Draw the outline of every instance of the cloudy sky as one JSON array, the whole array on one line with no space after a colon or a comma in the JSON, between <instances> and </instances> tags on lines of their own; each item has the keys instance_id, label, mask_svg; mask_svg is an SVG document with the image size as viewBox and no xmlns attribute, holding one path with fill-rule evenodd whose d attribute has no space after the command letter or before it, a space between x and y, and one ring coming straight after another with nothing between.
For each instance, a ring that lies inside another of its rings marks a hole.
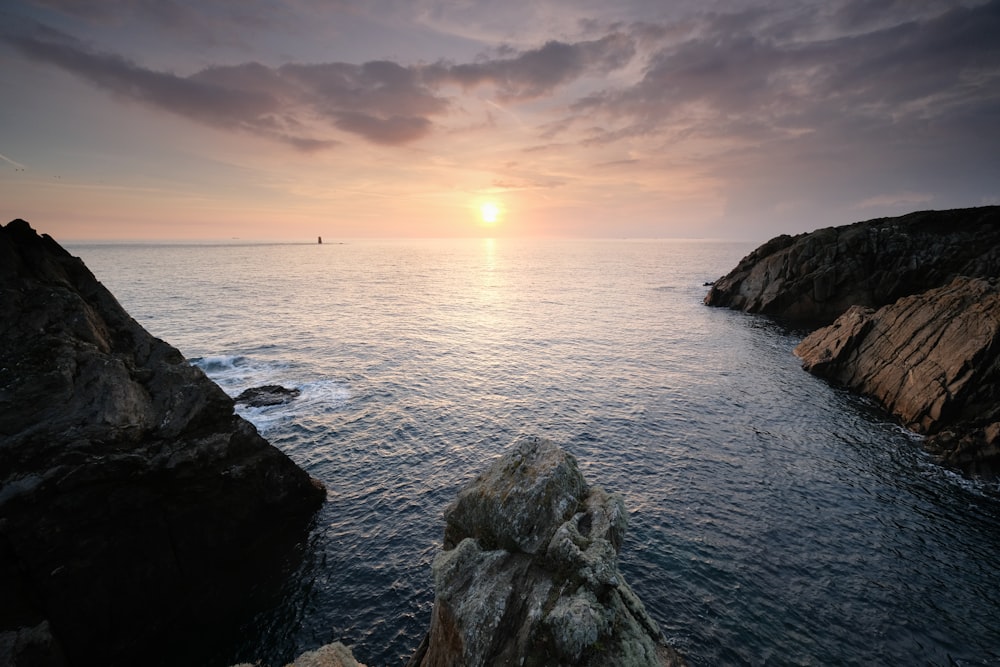
<instances>
[{"instance_id":1,"label":"cloudy sky","mask_svg":"<svg viewBox=\"0 0 1000 667\"><path fill-rule=\"evenodd\" d=\"M59 239L303 239L315 237L506 235L729 238L762 242L774 235L906 212L1000 203L1000 0L351 0L5 0L0 11L0 217L25 219ZM483 221L485 203L497 206L496 222Z\"/></svg>"}]
</instances>

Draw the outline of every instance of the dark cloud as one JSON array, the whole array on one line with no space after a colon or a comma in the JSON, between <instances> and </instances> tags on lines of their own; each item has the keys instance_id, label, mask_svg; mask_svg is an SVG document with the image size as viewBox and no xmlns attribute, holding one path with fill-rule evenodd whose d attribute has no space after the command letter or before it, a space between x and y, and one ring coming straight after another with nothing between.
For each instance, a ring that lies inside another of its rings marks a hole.
<instances>
[{"instance_id":1,"label":"dark cloud","mask_svg":"<svg viewBox=\"0 0 1000 667\"><path fill-rule=\"evenodd\" d=\"M25 0L25 4L50 10L92 25L117 26L153 26L170 34L172 38L190 42L214 44L240 41L239 33L249 30L264 31L286 22L291 13L281 10L280 4L264 0L243 0L235 2L204 0L200 2L186 2L182 0Z\"/></svg>"},{"instance_id":2,"label":"dark cloud","mask_svg":"<svg viewBox=\"0 0 1000 667\"><path fill-rule=\"evenodd\" d=\"M280 101L273 96L262 92L231 89L144 68L118 55L92 51L74 39L49 29L32 35L8 36L7 40L25 55L36 60L60 67L102 88L125 98L141 102L215 125L235 124L247 128L258 125L263 118L280 110Z\"/></svg>"},{"instance_id":3,"label":"dark cloud","mask_svg":"<svg viewBox=\"0 0 1000 667\"><path fill-rule=\"evenodd\" d=\"M522 52L515 55L465 64L440 63L425 68L423 74L427 81L439 84L452 83L467 89L482 85L496 86L502 99L512 100L536 98L550 93L558 87L588 74L603 74L625 66L635 56L635 45L629 37L620 33L614 33L597 40L569 43L550 41L539 48Z\"/></svg>"},{"instance_id":4,"label":"dark cloud","mask_svg":"<svg viewBox=\"0 0 1000 667\"><path fill-rule=\"evenodd\" d=\"M300 85L319 110L337 118L345 111L355 111L378 115L389 113L393 115L425 116L443 113L447 108L447 102L419 80L417 71L389 61L375 61L358 65L339 63L304 65L294 64L282 66L277 72L285 80Z\"/></svg>"},{"instance_id":5,"label":"dark cloud","mask_svg":"<svg viewBox=\"0 0 1000 667\"><path fill-rule=\"evenodd\" d=\"M411 142L426 135L431 130L431 122L426 118L411 116L401 116L395 115L383 118L360 112L346 111L337 113L336 125L343 130L357 134L374 143L389 145L397 145Z\"/></svg>"},{"instance_id":6,"label":"dark cloud","mask_svg":"<svg viewBox=\"0 0 1000 667\"><path fill-rule=\"evenodd\" d=\"M118 55L97 52L69 36L42 25L26 34L9 34L4 38L25 56L64 69L117 96L221 128L238 130L279 140L301 150L311 151L336 145L337 141L305 135L309 117L322 119L341 130L378 144L393 145L411 142L429 133L432 125L427 115L444 112L447 103L421 84L412 71L391 62L373 62L360 65L341 63L318 65L288 65L275 69L256 63L207 68L189 77L151 70Z\"/></svg>"},{"instance_id":7,"label":"dark cloud","mask_svg":"<svg viewBox=\"0 0 1000 667\"><path fill-rule=\"evenodd\" d=\"M286 64L275 68L258 63L208 67L188 77L146 68L117 54L99 52L68 35L37 24L32 29L6 34L6 40L29 58L60 67L115 95L218 127L236 129L273 138L301 149L314 150L334 142L302 134L310 125L325 124L380 145L400 145L423 138L433 129L432 117L448 112L450 103L437 92L441 86L456 84L464 88L493 84L501 97L524 99L541 96L584 75L606 72L623 66L635 55L632 41L618 32L599 39L572 44L554 42L507 57L467 64L402 65L386 60L357 63Z\"/></svg>"},{"instance_id":8,"label":"dark cloud","mask_svg":"<svg viewBox=\"0 0 1000 667\"><path fill-rule=\"evenodd\" d=\"M207 67L188 77L151 69L116 54L100 52L64 34L37 25L31 30L9 31L5 39L27 57L62 68L118 96L215 126L250 132L310 150L325 146L341 131L380 145L402 145L428 136L443 116L462 108L446 92L456 86L464 90L487 86L499 101L529 102L573 91L580 99L559 101L557 113L534 124L535 141L578 140L589 146L648 136L664 145L693 138L727 139L757 145L842 145L852 136L902 144L913 138L996 127L1000 88L1000 0L959 7L951 0L841 0L837 2L780 3L763 0L742 5L741 11L689 12L669 22L589 20L576 22L592 39L549 41L536 48L497 47L475 61L404 65L394 61L301 63L272 66L256 63ZM134 12L147 11L151 0L36 0L41 5L98 19L111 7ZM184 23L188 5L169 0L161 5L162 22ZM243 5L210 2L204 12L215 15ZM611 86L603 80L623 81L623 72L639 72L633 83ZM656 1L629 5L655 10Z\"/></svg>"},{"instance_id":9,"label":"dark cloud","mask_svg":"<svg viewBox=\"0 0 1000 667\"><path fill-rule=\"evenodd\" d=\"M816 128L836 116L843 127L845 119L854 119L860 127L875 122L885 126L949 115L957 106L971 110L999 97L1000 43L1000 2L994 1L977 7L951 9L932 17L902 21L870 31L829 37L805 39L815 28L808 14L771 16L759 11L710 17L689 38L662 49L651 56L643 76L634 86L592 94L576 102L578 112L602 112L614 122L615 132L652 133L696 119L693 123L705 134L738 135L749 129L778 136L790 129ZM844 3L839 10L850 14L852 26L887 19L871 2Z\"/></svg>"}]
</instances>

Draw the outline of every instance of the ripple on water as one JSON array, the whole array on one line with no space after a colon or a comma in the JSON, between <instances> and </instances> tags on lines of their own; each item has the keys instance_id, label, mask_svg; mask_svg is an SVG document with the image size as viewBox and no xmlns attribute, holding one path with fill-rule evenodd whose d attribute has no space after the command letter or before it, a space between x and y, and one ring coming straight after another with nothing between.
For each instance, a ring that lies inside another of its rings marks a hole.
<instances>
[{"instance_id":1,"label":"ripple on water","mask_svg":"<svg viewBox=\"0 0 1000 667\"><path fill-rule=\"evenodd\" d=\"M934 465L915 441L872 405L802 372L791 350L802 336L762 318L701 306L702 283L725 273L751 248L747 245L652 242L512 242L357 242L341 245L79 249L91 269L152 332L177 346L231 394L270 382L302 389L300 399L271 410L241 410L267 437L328 486L329 500L318 513L301 564L285 584L280 604L257 617L219 666L247 658L282 665L297 653L339 638L354 646L358 658L371 665L401 665L426 631L432 599L430 564L443 536L442 512L460 486L519 435L548 435L578 457L588 479L624 496L631 518L620 566L652 615L693 665L848 664L1000 665L1000 567L1000 494L997 487L963 480Z\"/></svg>"}]
</instances>

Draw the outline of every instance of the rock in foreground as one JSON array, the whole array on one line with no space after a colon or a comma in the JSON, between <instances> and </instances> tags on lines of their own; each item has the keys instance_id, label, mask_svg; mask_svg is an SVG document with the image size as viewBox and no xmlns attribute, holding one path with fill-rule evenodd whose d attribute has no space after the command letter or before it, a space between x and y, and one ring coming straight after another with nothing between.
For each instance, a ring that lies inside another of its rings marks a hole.
<instances>
[{"instance_id":1,"label":"rock in foreground","mask_svg":"<svg viewBox=\"0 0 1000 667\"><path fill-rule=\"evenodd\" d=\"M262 438L251 424L234 414L233 401L174 348L144 331L82 264L47 236L39 236L21 219L0 228L0 633L15 647L26 644L31 629L44 628L59 646L46 648L50 655L64 655L70 664L155 664L170 646L182 646L200 631L210 636L224 618L245 605L242 595L258 585L304 536L307 523L325 497L323 487Z\"/></svg>"},{"instance_id":2,"label":"rock in foreground","mask_svg":"<svg viewBox=\"0 0 1000 667\"><path fill-rule=\"evenodd\" d=\"M994 475L1000 472L1000 287L996 280L957 278L947 286L905 298L878 310L854 306L829 326L811 333L795 350L807 371L873 397L911 429L930 436L926 445L941 455L944 462L969 474Z\"/></svg>"},{"instance_id":3,"label":"rock in foreground","mask_svg":"<svg viewBox=\"0 0 1000 667\"><path fill-rule=\"evenodd\" d=\"M621 497L587 485L574 458L547 440L529 437L518 442L458 494L457 500L447 509L444 549L434 560L435 601L428 641L410 663L422 667L520 665L531 667L566 665L619 666L684 665L679 655L664 643L659 629L617 569L617 558L628 520Z\"/></svg>"},{"instance_id":4,"label":"rock in foreground","mask_svg":"<svg viewBox=\"0 0 1000 667\"><path fill-rule=\"evenodd\" d=\"M299 656L293 663L289 663L286 667L367 667L362 663L358 663L349 649L339 641L322 646L315 650L306 652ZM260 667L256 663L242 663L232 667Z\"/></svg>"},{"instance_id":5,"label":"rock in foreground","mask_svg":"<svg viewBox=\"0 0 1000 667\"><path fill-rule=\"evenodd\" d=\"M706 305L723 306L806 324L827 325L853 305L878 308L902 297L945 285L958 276L984 277L1000 276L1000 205L976 208L917 212L894 218L884 218L837 227L826 228L793 237L785 235L775 238L753 251L730 273L716 281L705 298Z\"/></svg>"}]
</instances>

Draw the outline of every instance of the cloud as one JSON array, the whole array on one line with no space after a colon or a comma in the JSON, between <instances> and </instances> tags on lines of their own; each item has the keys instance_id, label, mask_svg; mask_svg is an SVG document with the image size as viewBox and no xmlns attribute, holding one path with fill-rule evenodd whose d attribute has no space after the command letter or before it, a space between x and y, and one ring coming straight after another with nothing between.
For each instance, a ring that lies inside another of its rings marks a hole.
<instances>
[{"instance_id":1,"label":"cloud","mask_svg":"<svg viewBox=\"0 0 1000 667\"><path fill-rule=\"evenodd\" d=\"M468 115L470 105L497 106L511 115L530 142L596 147L652 140L665 149L701 141L702 151L729 151L738 163L746 147L773 147L817 153L842 150L844 144L899 145L929 136L968 135L974 129L995 138L1000 84L1000 0L958 6L951 0L850 0L794 4L760 0L738 11L709 11L722 3L679 3L688 10L663 20L659 2L639 0L620 10L635 21L610 21L611 10L598 3L583 3L573 12L592 11L593 17L571 22L588 37L551 39L533 48L491 45L486 54L467 62L436 60L407 64L387 59L358 63L339 62L215 65L185 76L146 67L115 53L104 52L45 26L9 32L5 39L28 58L57 66L116 96L210 125L263 136L303 150L317 150L350 136L384 146L406 145L429 136L452 116ZM66 12L102 19L107 6L95 0L36 0ZM126 12L147 12L150 0L114 0L110 5ZM209 2L201 12L214 16L238 11L226 3ZM451 4L434 2L422 5L444 16ZM552 15L563 4L550 0L538 10ZM386 11L406 12L405 3L388 3ZM266 16L255 0L246 14ZM187 20L179 13L162 22ZM468 94L482 87L487 97Z\"/></svg>"},{"instance_id":2,"label":"cloud","mask_svg":"<svg viewBox=\"0 0 1000 667\"><path fill-rule=\"evenodd\" d=\"M502 99L527 99L542 96L585 75L602 73L624 66L635 52L630 39L618 33L574 44L551 41L541 47L521 52L508 51L508 56L464 64L403 65L386 59L358 64L340 62L308 64L293 63L272 67L255 62L207 67L187 77L148 68L117 54L98 51L69 35L36 23L31 30L17 30L4 38L28 58L59 67L120 98L139 103L219 128L233 129L277 140L302 150L314 150L335 145L336 141L322 136L334 129L382 145L403 145L426 137L434 127L433 118L448 114L451 104L439 91L444 86L457 85L465 89L492 84Z\"/></svg>"},{"instance_id":3,"label":"cloud","mask_svg":"<svg viewBox=\"0 0 1000 667\"><path fill-rule=\"evenodd\" d=\"M726 132L734 124L782 127L826 120L832 112L842 116L876 118L892 123L909 114L930 117L950 110L950 105L977 104L984 98L1000 98L1000 86L991 94L985 84L997 83L1000 75L1000 2L993 1L977 7L952 9L927 19L901 20L865 33L810 39L814 19L806 14L787 16L754 12L714 16L702 24L688 39L661 49L650 58L642 79L633 86L618 90L606 90L579 101L579 110L599 110L629 118L638 132L673 122L695 107L711 119L704 126ZM874 22L873 4L866 0L841 5L841 13L852 13L851 26Z\"/></svg>"},{"instance_id":4,"label":"cloud","mask_svg":"<svg viewBox=\"0 0 1000 667\"><path fill-rule=\"evenodd\" d=\"M439 85L450 83L468 89L483 85L495 86L503 100L525 100L549 94L559 87L588 74L603 74L625 66L635 54L635 45L629 37L620 33L614 33L597 40L568 43L553 40L536 49L527 50L506 58L485 59L480 62L461 64L440 63L424 68L423 75L426 80Z\"/></svg>"},{"instance_id":5,"label":"cloud","mask_svg":"<svg viewBox=\"0 0 1000 667\"><path fill-rule=\"evenodd\" d=\"M172 39L203 44L241 43L243 33L272 31L276 25L287 24L291 16L277 5L266 0L243 0L236 2L205 0L196 3L179 0L24 0L27 4L53 11L87 24L102 26L128 26L130 30L146 31L151 27L170 34Z\"/></svg>"},{"instance_id":6,"label":"cloud","mask_svg":"<svg viewBox=\"0 0 1000 667\"><path fill-rule=\"evenodd\" d=\"M864 199L856 204L856 208L867 208L906 207L911 208L919 206L923 206L933 201L934 197L928 193L904 192L878 195Z\"/></svg>"},{"instance_id":7,"label":"cloud","mask_svg":"<svg viewBox=\"0 0 1000 667\"><path fill-rule=\"evenodd\" d=\"M379 144L394 145L411 142L424 136L432 127L427 115L444 112L448 104L416 80L412 71L390 62L374 62L362 64L288 65L275 69L256 63L207 68L187 77L149 69L116 54L98 52L68 35L39 25L33 31L5 36L7 41L29 58L61 68L122 99L137 102L218 128L234 129L280 141L305 152L336 146L337 140L312 135L323 130L317 118L336 128Z\"/></svg>"},{"instance_id":8,"label":"cloud","mask_svg":"<svg viewBox=\"0 0 1000 667\"><path fill-rule=\"evenodd\" d=\"M5 38L26 57L62 68L121 98L145 104L216 127L237 129L266 136L300 148L314 149L324 145L324 141L289 131L289 127L296 124L293 117L284 118L284 100L270 92L258 89L242 89L223 86L217 83L150 70L118 55L94 51L68 35L43 27L28 34L15 34Z\"/></svg>"},{"instance_id":9,"label":"cloud","mask_svg":"<svg viewBox=\"0 0 1000 667\"><path fill-rule=\"evenodd\" d=\"M428 116L446 112L448 102L420 80L418 70L387 61L373 61L360 65L337 63L304 65L292 64L282 66L276 71L282 80L296 84L320 112L339 119L344 111L361 112L376 115Z\"/></svg>"},{"instance_id":10,"label":"cloud","mask_svg":"<svg viewBox=\"0 0 1000 667\"><path fill-rule=\"evenodd\" d=\"M411 116L401 116L395 115L383 118L360 112L345 111L337 114L336 125L343 130L357 134L374 143L386 145L397 145L411 142L424 136L430 131L431 122L426 118Z\"/></svg>"}]
</instances>

